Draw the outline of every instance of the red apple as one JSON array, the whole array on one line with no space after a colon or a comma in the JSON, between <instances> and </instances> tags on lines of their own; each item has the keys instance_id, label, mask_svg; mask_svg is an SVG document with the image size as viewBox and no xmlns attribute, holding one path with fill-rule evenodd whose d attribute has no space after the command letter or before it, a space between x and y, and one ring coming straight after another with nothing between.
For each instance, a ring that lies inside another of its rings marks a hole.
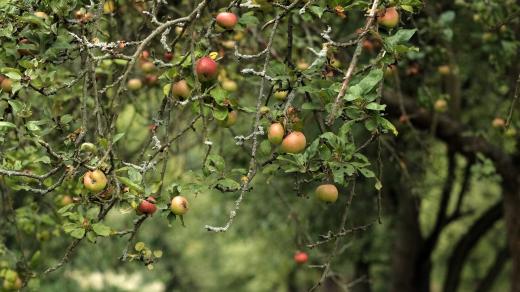
<instances>
[{"instance_id":1,"label":"red apple","mask_svg":"<svg viewBox=\"0 0 520 292\"><path fill-rule=\"evenodd\" d=\"M0 84L0 88L5 92L11 92L12 90L12 80L8 78L6 78L2 80Z\"/></svg>"},{"instance_id":2,"label":"red apple","mask_svg":"<svg viewBox=\"0 0 520 292\"><path fill-rule=\"evenodd\" d=\"M378 23L388 28L393 28L397 26L399 22L399 13L396 8L397 7L390 7L380 11L378 17Z\"/></svg>"},{"instance_id":3,"label":"red apple","mask_svg":"<svg viewBox=\"0 0 520 292\"><path fill-rule=\"evenodd\" d=\"M163 56L164 61L169 62L173 59L173 52L165 52Z\"/></svg>"},{"instance_id":4,"label":"red apple","mask_svg":"<svg viewBox=\"0 0 520 292\"><path fill-rule=\"evenodd\" d=\"M294 131L285 137L282 142L281 149L283 152L290 153L299 153L303 152L306 146L306 139L303 133L298 131Z\"/></svg>"},{"instance_id":5,"label":"red apple","mask_svg":"<svg viewBox=\"0 0 520 292\"><path fill-rule=\"evenodd\" d=\"M141 201L139 205L137 210L141 213L144 214L151 215L156 212L157 208L155 204L156 201L154 197L152 196L150 196L144 200Z\"/></svg>"},{"instance_id":6,"label":"red apple","mask_svg":"<svg viewBox=\"0 0 520 292\"><path fill-rule=\"evenodd\" d=\"M299 251L295 253L294 257L294 261L298 264L303 264L307 262L308 260L308 254L304 252L300 251Z\"/></svg>"},{"instance_id":7,"label":"red apple","mask_svg":"<svg viewBox=\"0 0 520 292\"><path fill-rule=\"evenodd\" d=\"M216 17L216 23L223 28L228 29L232 29L238 22L238 18L234 13L230 12L220 12Z\"/></svg>"},{"instance_id":8,"label":"red apple","mask_svg":"<svg viewBox=\"0 0 520 292\"><path fill-rule=\"evenodd\" d=\"M212 59L209 57L203 57L197 61L196 66L196 72L200 80L205 81L211 80L215 78L217 76L218 66L216 62Z\"/></svg>"}]
</instances>

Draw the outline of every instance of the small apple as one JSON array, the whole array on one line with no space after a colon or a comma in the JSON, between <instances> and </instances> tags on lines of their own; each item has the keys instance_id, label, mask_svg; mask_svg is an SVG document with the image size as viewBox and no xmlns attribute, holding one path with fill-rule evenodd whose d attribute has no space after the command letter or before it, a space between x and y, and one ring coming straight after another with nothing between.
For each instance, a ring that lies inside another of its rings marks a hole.
<instances>
[{"instance_id":1,"label":"small apple","mask_svg":"<svg viewBox=\"0 0 520 292\"><path fill-rule=\"evenodd\" d=\"M450 74L451 73L451 69L449 65L439 65L437 69L439 73L440 74L445 76Z\"/></svg>"},{"instance_id":2,"label":"small apple","mask_svg":"<svg viewBox=\"0 0 520 292\"><path fill-rule=\"evenodd\" d=\"M150 52L147 50L143 50L141 53L140 58L142 61L146 61L150 56Z\"/></svg>"},{"instance_id":3,"label":"small apple","mask_svg":"<svg viewBox=\"0 0 520 292\"><path fill-rule=\"evenodd\" d=\"M207 57L203 57L197 61L196 66L196 72L200 80L204 81L208 81L213 79L217 76L218 70L218 66L216 62L211 58L206 56Z\"/></svg>"},{"instance_id":4,"label":"small apple","mask_svg":"<svg viewBox=\"0 0 520 292\"><path fill-rule=\"evenodd\" d=\"M331 58L330 61L330 65L335 68L338 69L340 69L342 65L341 61L339 59L335 58Z\"/></svg>"},{"instance_id":5,"label":"small apple","mask_svg":"<svg viewBox=\"0 0 520 292\"><path fill-rule=\"evenodd\" d=\"M94 15L90 12L86 12L82 18L81 21L82 23L86 23L91 21L94 17Z\"/></svg>"},{"instance_id":6,"label":"small apple","mask_svg":"<svg viewBox=\"0 0 520 292\"><path fill-rule=\"evenodd\" d=\"M399 13L396 8L397 7L390 7L380 11L378 17L378 23L388 28L392 28L396 27L399 23Z\"/></svg>"},{"instance_id":7,"label":"small apple","mask_svg":"<svg viewBox=\"0 0 520 292\"><path fill-rule=\"evenodd\" d=\"M435 101L434 105L434 109L438 112L445 112L447 109L447 101L444 99L439 99Z\"/></svg>"},{"instance_id":8,"label":"small apple","mask_svg":"<svg viewBox=\"0 0 520 292\"><path fill-rule=\"evenodd\" d=\"M175 28L175 32L178 36L179 35L182 33L183 29L184 28L180 26L176 26Z\"/></svg>"},{"instance_id":9,"label":"small apple","mask_svg":"<svg viewBox=\"0 0 520 292\"><path fill-rule=\"evenodd\" d=\"M307 262L308 260L308 254L304 252L300 251L299 251L295 253L294 257L294 261L298 264L303 264Z\"/></svg>"},{"instance_id":10,"label":"small apple","mask_svg":"<svg viewBox=\"0 0 520 292\"><path fill-rule=\"evenodd\" d=\"M170 208L173 214L178 215L184 215L188 210L188 202L186 198L182 196L175 196L171 201L171 203Z\"/></svg>"},{"instance_id":11,"label":"small apple","mask_svg":"<svg viewBox=\"0 0 520 292\"><path fill-rule=\"evenodd\" d=\"M309 64L304 60L299 60L296 64L296 68L300 71L304 71L309 68Z\"/></svg>"},{"instance_id":12,"label":"small apple","mask_svg":"<svg viewBox=\"0 0 520 292\"><path fill-rule=\"evenodd\" d=\"M84 9L79 9L81 10L78 10L74 12L74 16L78 21L82 21L85 15L85 13Z\"/></svg>"},{"instance_id":13,"label":"small apple","mask_svg":"<svg viewBox=\"0 0 520 292\"><path fill-rule=\"evenodd\" d=\"M163 60L167 62L170 62L173 58L174 54L173 56L173 52L167 51L169 52L165 52L163 56Z\"/></svg>"},{"instance_id":14,"label":"small apple","mask_svg":"<svg viewBox=\"0 0 520 292\"><path fill-rule=\"evenodd\" d=\"M273 95L276 100L283 101L285 100L288 94L288 91L286 90L276 90L274 94Z\"/></svg>"},{"instance_id":15,"label":"small apple","mask_svg":"<svg viewBox=\"0 0 520 292\"><path fill-rule=\"evenodd\" d=\"M143 85L141 80L137 78L133 78L129 80L128 79L127 85L130 90L135 91L136 91L142 88L142 84Z\"/></svg>"},{"instance_id":16,"label":"small apple","mask_svg":"<svg viewBox=\"0 0 520 292\"><path fill-rule=\"evenodd\" d=\"M229 112L226 118L226 119L217 121L218 125L228 128L236 124L238 117L238 112L234 110L233 110Z\"/></svg>"},{"instance_id":17,"label":"small apple","mask_svg":"<svg viewBox=\"0 0 520 292\"><path fill-rule=\"evenodd\" d=\"M88 152L93 153L97 151L97 148L93 143L87 142L83 143L82 143L80 147L80 151L84 152Z\"/></svg>"},{"instance_id":18,"label":"small apple","mask_svg":"<svg viewBox=\"0 0 520 292\"><path fill-rule=\"evenodd\" d=\"M234 40L226 40L221 42L222 46L227 49L233 49L235 47L236 43Z\"/></svg>"},{"instance_id":19,"label":"small apple","mask_svg":"<svg viewBox=\"0 0 520 292\"><path fill-rule=\"evenodd\" d=\"M83 181L85 188L89 190L89 191L96 192L102 191L107 185L108 180L107 179L104 173L100 170L96 170L92 171L89 171L84 174Z\"/></svg>"},{"instance_id":20,"label":"small apple","mask_svg":"<svg viewBox=\"0 0 520 292\"><path fill-rule=\"evenodd\" d=\"M338 196L338 190L335 185L331 184L322 184L316 188L315 193L316 197L320 200L326 202L333 203L337 200Z\"/></svg>"},{"instance_id":21,"label":"small apple","mask_svg":"<svg viewBox=\"0 0 520 292\"><path fill-rule=\"evenodd\" d=\"M137 209L140 213L148 215L151 215L156 212L157 208L155 204L156 202L155 198L153 196L149 196L144 200L141 201Z\"/></svg>"},{"instance_id":22,"label":"small apple","mask_svg":"<svg viewBox=\"0 0 520 292\"><path fill-rule=\"evenodd\" d=\"M48 19L48 15L45 12L41 11L38 11L34 12L34 15L39 18L41 18L45 20Z\"/></svg>"},{"instance_id":23,"label":"small apple","mask_svg":"<svg viewBox=\"0 0 520 292\"><path fill-rule=\"evenodd\" d=\"M221 27L227 29L233 29L233 28L238 22L238 18L235 13L229 12L220 12L216 17L216 23Z\"/></svg>"},{"instance_id":24,"label":"small apple","mask_svg":"<svg viewBox=\"0 0 520 292\"><path fill-rule=\"evenodd\" d=\"M232 80L228 79L225 79L221 84L223 89L229 92L235 92L238 88L238 86L236 82Z\"/></svg>"},{"instance_id":25,"label":"small apple","mask_svg":"<svg viewBox=\"0 0 520 292\"><path fill-rule=\"evenodd\" d=\"M271 124L268 130L268 139L270 143L277 145L281 143L282 143L285 132L283 125L280 123L274 123L272 124Z\"/></svg>"},{"instance_id":26,"label":"small apple","mask_svg":"<svg viewBox=\"0 0 520 292\"><path fill-rule=\"evenodd\" d=\"M303 152L306 146L306 139L305 135L301 132L298 131L294 131L285 137L282 142L281 149L283 152L290 153L299 153Z\"/></svg>"},{"instance_id":27,"label":"small apple","mask_svg":"<svg viewBox=\"0 0 520 292\"><path fill-rule=\"evenodd\" d=\"M260 113L263 115L264 115L270 112L270 108L266 106L262 106L260 109Z\"/></svg>"},{"instance_id":28,"label":"small apple","mask_svg":"<svg viewBox=\"0 0 520 292\"><path fill-rule=\"evenodd\" d=\"M183 79L176 82L172 84L172 93L174 97L181 99L185 99L189 97L191 93L191 90L187 82Z\"/></svg>"},{"instance_id":29,"label":"small apple","mask_svg":"<svg viewBox=\"0 0 520 292\"><path fill-rule=\"evenodd\" d=\"M6 78L1 82L0 87L4 92L11 92L12 90L12 80L10 78Z\"/></svg>"},{"instance_id":30,"label":"small apple","mask_svg":"<svg viewBox=\"0 0 520 292\"><path fill-rule=\"evenodd\" d=\"M141 70L146 73L149 73L155 70L155 66L153 62L147 61L145 61L140 64L140 66Z\"/></svg>"},{"instance_id":31,"label":"small apple","mask_svg":"<svg viewBox=\"0 0 520 292\"><path fill-rule=\"evenodd\" d=\"M152 86L158 84L158 76L154 74L149 74L145 76L145 83L150 86Z\"/></svg>"},{"instance_id":32,"label":"small apple","mask_svg":"<svg viewBox=\"0 0 520 292\"><path fill-rule=\"evenodd\" d=\"M495 128L504 128L506 126L506 122L503 118L497 117L492 121L492 126Z\"/></svg>"},{"instance_id":33,"label":"small apple","mask_svg":"<svg viewBox=\"0 0 520 292\"><path fill-rule=\"evenodd\" d=\"M68 205L73 203L73 201L72 197L68 195L64 195L61 200L61 205L64 206Z\"/></svg>"}]
</instances>

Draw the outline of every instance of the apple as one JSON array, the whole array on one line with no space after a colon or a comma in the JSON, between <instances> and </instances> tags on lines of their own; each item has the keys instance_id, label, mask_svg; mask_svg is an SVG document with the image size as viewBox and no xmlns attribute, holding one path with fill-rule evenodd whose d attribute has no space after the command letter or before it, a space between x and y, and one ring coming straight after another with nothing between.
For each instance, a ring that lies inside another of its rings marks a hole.
<instances>
[{"instance_id":1,"label":"apple","mask_svg":"<svg viewBox=\"0 0 520 292\"><path fill-rule=\"evenodd\" d=\"M216 17L216 23L221 27L227 29L233 29L233 28L238 22L238 18L235 13L229 12L220 12Z\"/></svg>"},{"instance_id":2,"label":"apple","mask_svg":"<svg viewBox=\"0 0 520 292\"><path fill-rule=\"evenodd\" d=\"M157 208L155 204L156 202L155 198L153 196L149 196L144 200L141 201L137 209L140 213L148 215L151 215L156 212Z\"/></svg>"},{"instance_id":3,"label":"apple","mask_svg":"<svg viewBox=\"0 0 520 292\"><path fill-rule=\"evenodd\" d=\"M95 170L93 171L89 171L84 174L83 181L85 188L89 190L89 191L96 192L102 191L107 185L108 180L104 173L100 170Z\"/></svg>"},{"instance_id":4,"label":"apple","mask_svg":"<svg viewBox=\"0 0 520 292\"><path fill-rule=\"evenodd\" d=\"M299 251L294 254L294 261L298 264L303 264L307 262L308 260L308 254L304 252L300 251Z\"/></svg>"},{"instance_id":5,"label":"apple","mask_svg":"<svg viewBox=\"0 0 520 292\"><path fill-rule=\"evenodd\" d=\"M279 100L280 101L284 101L286 98L288 94L288 91L286 90L277 90L273 95L275 99Z\"/></svg>"},{"instance_id":6,"label":"apple","mask_svg":"<svg viewBox=\"0 0 520 292\"><path fill-rule=\"evenodd\" d=\"M186 81L187 80L180 80L172 84L172 93L174 97L182 99L185 99L189 97L191 93L191 90L189 86Z\"/></svg>"},{"instance_id":7,"label":"apple","mask_svg":"<svg viewBox=\"0 0 520 292\"><path fill-rule=\"evenodd\" d=\"M148 50L144 50L142 51L140 56L141 60L145 61L149 58L150 54Z\"/></svg>"},{"instance_id":8,"label":"apple","mask_svg":"<svg viewBox=\"0 0 520 292\"><path fill-rule=\"evenodd\" d=\"M90 21L92 20L94 16L91 12L86 12L88 13L85 13L81 20L81 22L85 23Z\"/></svg>"},{"instance_id":9,"label":"apple","mask_svg":"<svg viewBox=\"0 0 520 292\"><path fill-rule=\"evenodd\" d=\"M438 112L445 112L447 109L447 101L443 99L439 99L435 101L434 105L434 109Z\"/></svg>"},{"instance_id":10,"label":"apple","mask_svg":"<svg viewBox=\"0 0 520 292\"><path fill-rule=\"evenodd\" d=\"M268 130L268 139L270 143L277 145L281 143L282 143L285 132L283 125L280 123L274 123L272 124L271 124Z\"/></svg>"},{"instance_id":11,"label":"apple","mask_svg":"<svg viewBox=\"0 0 520 292\"><path fill-rule=\"evenodd\" d=\"M337 69L341 68L342 64L340 60L336 58L331 58L330 63L331 66Z\"/></svg>"},{"instance_id":12,"label":"apple","mask_svg":"<svg viewBox=\"0 0 520 292\"><path fill-rule=\"evenodd\" d=\"M176 215L184 215L188 210L188 202L186 198L182 196L175 196L171 201L170 210Z\"/></svg>"},{"instance_id":13,"label":"apple","mask_svg":"<svg viewBox=\"0 0 520 292\"><path fill-rule=\"evenodd\" d=\"M229 92L235 92L238 88L238 86L236 82L232 80L228 79L225 79L221 84L223 89Z\"/></svg>"},{"instance_id":14,"label":"apple","mask_svg":"<svg viewBox=\"0 0 520 292\"><path fill-rule=\"evenodd\" d=\"M148 85L152 86L158 84L158 76L154 74L149 74L145 76L145 83Z\"/></svg>"},{"instance_id":15,"label":"apple","mask_svg":"<svg viewBox=\"0 0 520 292\"><path fill-rule=\"evenodd\" d=\"M78 10L74 12L74 16L78 21L82 21L85 15L85 11L83 9L79 9L81 10Z\"/></svg>"},{"instance_id":16,"label":"apple","mask_svg":"<svg viewBox=\"0 0 520 292\"><path fill-rule=\"evenodd\" d=\"M153 62L147 61L145 61L140 64L140 66L141 70L146 73L149 73L155 70L155 66Z\"/></svg>"},{"instance_id":17,"label":"apple","mask_svg":"<svg viewBox=\"0 0 520 292\"><path fill-rule=\"evenodd\" d=\"M388 78L389 77L393 76L397 71L397 66L395 64L391 64L387 66L384 72L384 76Z\"/></svg>"},{"instance_id":18,"label":"apple","mask_svg":"<svg viewBox=\"0 0 520 292\"><path fill-rule=\"evenodd\" d=\"M97 151L97 147L92 143L88 142L84 142L86 143L82 143L80 147L80 151L93 153Z\"/></svg>"},{"instance_id":19,"label":"apple","mask_svg":"<svg viewBox=\"0 0 520 292\"><path fill-rule=\"evenodd\" d=\"M165 52L163 56L164 61L169 62L173 59L173 52Z\"/></svg>"},{"instance_id":20,"label":"apple","mask_svg":"<svg viewBox=\"0 0 520 292\"><path fill-rule=\"evenodd\" d=\"M503 118L497 117L492 121L492 126L495 128L504 128L506 126L506 122Z\"/></svg>"},{"instance_id":21,"label":"apple","mask_svg":"<svg viewBox=\"0 0 520 292\"><path fill-rule=\"evenodd\" d=\"M238 112L234 110L233 110L229 112L227 117L223 120L218 120L217 122L220 126L228 128L236 124L238 117Z\"/></svg>"},{"instance_id":22,"label":"apple","mask_svg":"<svg viewBox=\"0 0 520 292\"><path fill-rule=\"evenodd\" d=\"M439 65L437 69L438 71L441 75L449 75L451 73L451 69L449 65L441 65L440 67Z\"/></svg>"},{"instance_id":23,"label":"apple","mask_svg":"<svg viewBox=\"0 0 520 292\"><path fill-rule=\"evenodd\" d=\"M34 15L39 18L41 18L45 20L48 19L48 15L45 12L41 11L38 11L34 12Z\"/></svg>"},{"instance_id":24,"label":"apple","mask_svg":"<svg viewBox=\"0 0 520 292\"><path fill-rule=\"evenodd\" d=\"M299 153L303 152L306 146L306 140L305 136L302 132L296 131L294 131L288 135L284 138L281 145L281 149L283 152L290 153Z\"/></svg>"},{"instance_id":25,"label":"apple","mask_svg":"<svg viewBox=\"0 0 520 292\"><path fill-rule=\"evenodd\" d=\"M399 13L396 8L397 7L390 7L383 10L379 11L378 19L378 23L388 28L393 28L397 26L399 22Z\"/></svg>"},{"instance_id":26,"label":"apple","mask_svg":"<svg viewBox=\"0 0 520 292\"><path fill-rule=\"evenodd\" d=\"M264 115L270 112L270 108L266 106L262 106L260 109L260 113Z\"/></svg>"},{"instance_id":27,"label":"apple","mask_svg":"<svg viewBox=\"0 0 520 292\"><path fill-rule=\"evenodd\" d=\"M221 42L222 46L227 49L233 49L235 47L236 43L234 40L226 40Z\"/></svg>"},{"instance_id":28,"label":"apple","mask_svg":"<svg viewBox=\"0 0 520 292\"><path fill-rule=\"evenodd\" d=\"M33 49L18 49L17 52L22 56L30 56L35 54L37 52ZM23 38L19 40L18 44L21 45L31 44L31 41L25 38Z\"/></svg>"},{"instance_id":29,"label":"apple","mask_svg":"<svg viewBox=\"0 0 520 292\"><path fill-rule=\"evenodd\" d=\"M301 71L304 71L309 68L309 64L305 61L303 60L299 60L296 64L296 68Z\"/></svg>"},{"instance_id":30,"label":"apple","mask_svg":"<svg viewBox=\"0 0 520 292\"><path fill-rule=\"evenodd\" d=\"M338 196L338 190L335 185L331 184L322 184L316 188L315 193L316 197L320 200L326 202L333 203L337 200Z\"/></svg>"},{"instance_id":31,"label":"apple","mask_svg":"<svg viewBox=\"0 0 520 292\"><path fill-rule=\"evenodd\" d=\"M9 78L5 78L0 84L0 88L5 92L11 92L12 90L12 80Z\"/></svg>"},{"instance_id":32,"label":"apple","mask_svg":"<svg viewBox=\"0 0 520 292\"><path fill-rule=\"evenodd\" d=\"M182 33L183 29L183 27L181 26L176 26L175 28L175 32L178 36L179 35Z\"/></svg>"},{"instance_id":33,"label":"apple","mask_svg":"<svg viewBox=\"0 0 520 292\"><path fill-rule=\"evenodd\" d=\"M200 80L204 81L208 81L213 79L217 76L218 70L218 66L216 62L211 58L206 56L207 57L203 57L197 61L196 66L196 72Z\"/></svg>"},{"instance_id":34,"label":"apple","mask_svg":"<svg viewBox=\"0 0 520 292\"><path fill-rule=\"evenodd\" d=\"M138 90L142 88L142 81L140 79L136 78L131 78L133 79L128 80L127 85L130 90L134 91Z\"/></svg>"},{"instance_id":35,"label":"apple","mask_svg":"<svg viewBox=\"0 0 520 292\"><path fill-rule=\"evenodd\" d=\"M73 201L72 197L68 195L64 195L61 200L61 205L64 206L68 205L73 203Z\"/></svg>"}]
</instances>

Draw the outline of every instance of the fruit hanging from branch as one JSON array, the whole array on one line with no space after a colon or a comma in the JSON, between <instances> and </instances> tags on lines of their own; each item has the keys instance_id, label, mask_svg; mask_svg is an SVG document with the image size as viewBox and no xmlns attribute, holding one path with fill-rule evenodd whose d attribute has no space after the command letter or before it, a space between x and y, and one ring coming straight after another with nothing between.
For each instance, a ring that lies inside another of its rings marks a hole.
<instances>
[{"instance_id":1,"label":"fruit hanging from branch","mask_svg":"<svg viewBox=\"0 0 520 292\"><path fill-rule=\"evenodd\" d=\"M108 182L107 178L103 172L98 169L93 171L89 171L84 174L83 181L85 188L93 192L99 192L106 188Z\"/></svg>"},{"instance_id":2,"label":"fruit hanging from branch","mask_svg":"<svg viewBox=\"0 0 520 292\"><path fill-rule=\"evenodd\" d=\"M324 202L333 203L338 199L338 190L335 185L331 184L322 184L316 188L315 193L316 197L320 200Z\"/></svg>"},{"instance_id":3,"label":"fruit hanging from branch","mask_svg":"<svg viewBox=\"0 0 520 292\"><path fill-rule=\"evenodd\" d=\"M281 143L283 139L285 132L283 125L280 123L274 123L272 124L271 124L268 130L268 139L271 144L277 145Z\"/></svg>"},{"instance_id":4,"label":"fruit hanging from branch","mask_svg":"<svg viewBox=\"0 0 520 292\"><path fill-rule=\"evenodd\" d=\"M144 200L141 201L137 209L137 211L141 213L142 214L151 215L156 212L157 209L156 202L155 198L153 196L149 196Z\"/></svg>"},{"instance_id":5,"label":"fruit hanging from branch","mask_svg":"<svg viewBox=\"0 0 520 292\"><path fill-rule=\"evenodd\" d=\"M199 80L204 81L208 81L212 80L217 76L218 70L218 65L214 60L209 57L206 56L201 58L197 61L195 70Z\"/></svg>"},{"instance_id":6,"label":"fruit hanging from branch","mask_svg":"<svg viewBox=\"0 0 520 292\"><path fill-rule=\"evenodd\" d=\"M175 196L171 201L171 203L170 208L173 214L178 215L185 215L188 210L188 202L186 198L182 196Z\"/></svg>"},{"instance_id":7,"label":"fruit hanging from branch","mask_svg":"<svg viewBox=\"0 0 520 292\"><path fill-rule=\"evenodd\" d=\"M285 137L282 142L281 149L283 152L288 153L294 153L292 154L300 153L304 151L306 146L306 138L304 134L302 132L298 131L294 131Z\"/></svg>"},{"instance_id":8,"label":"fruit hanging from branch","mask_svg":"<svg viewBox=\"0 0 520 292\"><path fill-rule=\"evenodd\" d=\"M233 29L234 27L238 22L238 18L235 13L229 12L220 12L216 17L216 23L221 27L227 29Z\"/></svg>"},{"instance_id":9,"label":"fruit hanging from branch","mask_svg":"<svg viewBox=\"0 0 520 292\"><path fill-rule=\"evenodd\" d=\"M399 18L400 20L399 13L395 6L394 7L390 7L379 11L378 20L379 24L388 28L392 28L396 27L399 23Z\"/></svg>"}]
</instances>

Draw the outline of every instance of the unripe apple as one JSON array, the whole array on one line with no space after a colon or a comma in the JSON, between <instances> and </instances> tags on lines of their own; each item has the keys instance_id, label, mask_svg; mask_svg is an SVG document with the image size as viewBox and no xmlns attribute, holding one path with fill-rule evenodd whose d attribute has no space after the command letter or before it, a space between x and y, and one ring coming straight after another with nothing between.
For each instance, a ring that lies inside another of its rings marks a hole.
<instances>
[{"instance_id":1,"label":"unripe apple","mask_svg":"<svg viewBox=\"0 0 520 292\"><path fill-rule=\"evenodd\" d=\"M80 151L84 152L88 152L93 153L97 151L97 148L93 143L87 142L83 143L82 143L80 147Z\"/></svg>"},{"instance_id":2,"label":"unripe apple","mask_svg":"<svg viewBox=\"0 0 520 292\"><path fill-rule=\"evenodd\" d=\"M182 99L185 99L189 97L191 93L191 90L186 80L181 80L172 84L172 93L174 97Z\"/></svg>"},{"instance_id":3,"label":"unripe apple","mask_svg":"<svg viewBox=\"0 0 520 292\"><path fill-rule=\"evenodd\" d=\"M98 192L104 190L107 185L108 180L107 179L104 173L100 170L95 170L93 171L89 171L84 174L83 181L85 188L93 192Z\"/></svg>"},{"instance_id":4,"label":"unripe apple","mask_svg":"<svg viewBox=\"0 0 520 292\"><path fill-rule=\"evenodd\" d=\"M150 86L152 86L158 84L158 76L154 74L149 74L145 76L145 83Z\"/></svg>"},{"instance_id":5,"label":"unripe apple","mask_svg":"<svg viewBox=\"0 0 520 292\"><path fill-rule=\"evenodd\" d=\"M218 125L222 126L227 128L232 126L236 124L238 117L238 112L234 110L232 111L230 111L227 116L226 119L217 121Z\"/></svg>"},{"instance_id":6,"label":"unripe apple","mask_svg":"<svg viewBox=\"0 0 520 292\"><path fill-rule=\"evenodd\" d=\"M175 196L171 201L171 203L170 208L173 214L178 215L184 215L188 210L188 202L186 198L182 196Z\"/></svg>"},{"instance_id":7,"label":"unripe apple","mask_svg":"<svg viewBox=\"0 0 520 292\"><path fill-rule=\"evenodd\" d=\"M303 133L298 131L294 131L285 137L282 142L281 149L283 152L290 153L298 153L303 152L306 146L306 139Z\"/></svg>"},{"instance_id":8,"label":"unripe apple","mask_svg":"<svg viewBox=\"0 0 520 292\"><path fill-rule=\"evenodd\" d=\"M0 86L2 90L2 91L7 92L11 92L12 90L12 80L10 78L6 78L1 82Z\"/></svg>"},{"instance_id":9,"label":"unripe apple","mask_svg":"<svg viewBox=\"0 0 520 292\"><path fill-rule=\"evenodd\" d=\"M66 195L62 197L61 201L61 205L64 206L68 205L73 203L73 200L71 196L67 195Z\"/></svg>"},{"instance_id":10,"label":"unripe apple","mask_svg":"<svg viewBox=\"0 0 520 292\"><path fill-rule=\"evenodd\" d=\"M155 198L152 196L150 196L144 200L141 201L137 209L138 211L139 212L143 214L151 215L156 212L157 208L155 204L156 202Z\"/></svg>"},{"instance_id":11,"label":"unripe apple","mask_svg":"<svg viewBox=\"0 0 520 292\"><path fill-rule=\"evenodd\" d=\"M41 11L38 11L34 12L34 15L37 17L41 18L45 20L48 19L48 15L45 12Z\"/></svg>"},{"instance_id":12,"label":"unripe apple","mask_svg":"<svg viewBox=\"0 0 520 292\"><path fill-rule=\"evenodd\" d=\"M322 184L316 188L315 193L316 197L320 200L326 202L333 203L337 200L338 196L338 190L335 185L331 184Z\"/></svg>"},{"instance_id":13,"label":"unripe apple","mask_svg":"<svg viewBox=\"0 0 520 292\"><path fill-rule=\"evenodd\" d=\"M277 90L273 95L275 99L279 100L280 101L284 101L286 98L288 94L288 91L286 90Z\"/></svg>"},{"instance_id":14,"label":"unripe apple","mask_svg":"<svg viewBox=\"0 0 520 292\"><path fill-rule=\"evenodd\" d=\"M285 132L283 125L280 123L274 123L272 124L271 124L268 130L268 139L270 143L277 145L281 143L282 143Z\"/></svg>"},{"instance_id":15,"label":"unripe apple","mask_svg":"<svg viewBox=\"0 0 520 292\"><path fill-rule=\"evenodd\" d=\"M169 62L173 59L173 52L165 52L163 56L164 61Z\"/></svg>"},{"instance_id":16,"label":"unripe apple","mask_svg":"<svg viewBox=\"0 0 520 292\"><path fill-rule=\"evenodd\" d=\"M492 126L495 128L504 128L506 124L506 122L503 118L497 117L492 121Z\"/></svg>"},{"instance_id":17,"label":"unripe apple","mask_svg":"<svg viewBox=\"0 0 520 292\"><path fill-rule=\"evenodd\" d=\"M378 23L388 28L393 28L397 26L399 22L399 13L396 8L397 7L390 7L380 11L378 17Z\"/></svg>"},{"instance_id":18,"label":"unripe apple","mask_svg":"<svg viewBox=\"0 0 520 292\"><path fill-rule=\"evenodd\" d=\"M434 104L434 109L438 112L443 112L447 110L447 101L443 99L438 99Z\"/></svg>"},{"instance_id":19,"label":"unripe apple","mask_svg":"<svg viewBox=\"0 0 520 292\"><path fill-rule=\"evenodd\" d=\"M82 21L85 15L85 11L83 9L79 9L81 10L78 10L74 12L74 16L78 21Z\"/></svg>"},{"instance_id":20,"label":"unripe apple","mask_svg":"<svg viewBox=\"0 0 520 292\"><path fill-rule=\"evenodd\" d=\"M303 264L307 262L308 260L308 254L304 252L300 251L299 251L295 253L294 257L294 261L298 264Z\"/></svg>"},{"instance_id":21,"label":"unripe apple","mask_svg":"<svg viewBox=\"0 0 520 292\"><path fill-rule=\"evenodd\" d=\"M138 90L142 88L142 81L140 79L136 78L131 78L133 79L128 80L127 85L130 90L134 91Z\"/></svg>"},{"instance_id":22,"label":"unripe apple","mask_svg":"<svg viewBox=\"0 0 520 292\"><path fill-rule=\"evenodd\" d=\"M266 106L262 106L260 109L260 113L264 115L270 112L270 108Z\"/></svg>"},{"instance_id":23,"label":"unripe apple","mask_svg":"<svg viewBox=\"0 0 520 292\"><path fill-rule=\"evenodd\" d=\"M221 42L222 46L227 49L233 49L235 46L236 42L232 40L226 40Z\"/></svg>"},{"instance_id":24,"label":"unripe apple","mask_svg":"<svg viewBox=\"0 0 520 292\"><path fill-rule=\"evenodd\" d=\"M216 23L221 27L227 29L232 29L238 22L238 18L234 13L230 12L220 12L216 17Z\"/></svg>"},{"instance_id":25,"label":"unripe apple","mask_svg":"<svg viewBox=\"0 0 520 292\"><path fill-rule=\"evenodd\" d=\"M141 63L140 67L143 72L148 73L149 73L155 70L155 66L153 62L147 61L145 61Z\"/></svg>"},{"instance_id":26,"label":"unripe apple","mask_svg":"<svg viewBox=\"0 0 520 292\"><path fill-rule=\"evenodd\" d=\"M218 72L218 66L216 62L212 59L209 57L203 57L197 61L196 66L196 72L198 76L198 78L202 81L207 81L211 80L215 78Z\"/></svg>"},{"instance_id":27,"label":"unripe apple","mask_svg":"<svg viewBox=\"0 0 520 292\"><path fill-rule=\"evenodd\" d=\"M183 29L184 28L180 26L176 26L175 28L175 32L178 36L179 35L182 33Z\"/></svg>"},{"instance_id":28,"label":"unripe apple","mask_svg":"<svg viewBox=\"0 0 520 292\"><path fill-rule=\"evenodd\" d=\"M303 60L299 60L296 65L296 68L301 71L304 71L309 68L309 64L305 61Z\"/></svg>"},{"instance_id":29,"label":"unripe apple","mask_svg":"<svg viewBox=\"0 0 520 292\"><path fill-rule=\"evenodd\" d=\"M225 79L221 84L223 89L230 92L235 92L238 88L238 86L236 82L232 80L229 79Z\"/></svg>"},{"instance_id":30,"label":"unripe apple","mask_svg":"<svg viewBox=\"0 0 520 292\"><path fill-rule=\"evenodd\" d=\"M442 66L438 66L438 72L442 75L449 75L451 73L451 69L449 65L440 65Z\"/></svg>"}]
</instances>

